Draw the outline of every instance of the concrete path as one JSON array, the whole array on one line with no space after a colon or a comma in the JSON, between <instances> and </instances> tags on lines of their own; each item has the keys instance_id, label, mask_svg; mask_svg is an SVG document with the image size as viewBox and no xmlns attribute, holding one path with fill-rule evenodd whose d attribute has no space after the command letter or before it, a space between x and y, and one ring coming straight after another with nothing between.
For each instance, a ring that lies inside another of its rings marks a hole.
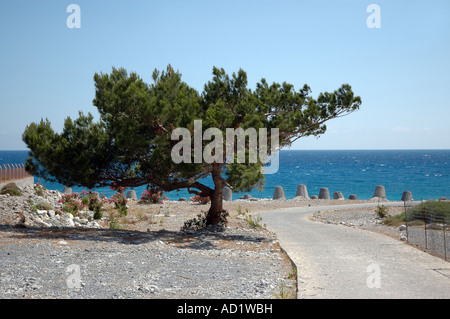
<instances>
[{"instance_id":1,"label":"concrete path","mask_svg":"<svg viewBox=\"0 0 450 319\"><path fill-rule=\"evenodd\" d=\"M343 299L398 298L411 299L450 298L450 263L421 251L405 243L383 235L368 231L337 225L319 223L310 221L307 217L317 211L374 206L378 203L348 205L292 208L266 212L260 214L268 229L277 233L280 244L296 265L298 269L298 298L320 298L327 299L336 298ZM397 205L402 203L382 203L386 205Z\"/></svg>"}]
</instances>

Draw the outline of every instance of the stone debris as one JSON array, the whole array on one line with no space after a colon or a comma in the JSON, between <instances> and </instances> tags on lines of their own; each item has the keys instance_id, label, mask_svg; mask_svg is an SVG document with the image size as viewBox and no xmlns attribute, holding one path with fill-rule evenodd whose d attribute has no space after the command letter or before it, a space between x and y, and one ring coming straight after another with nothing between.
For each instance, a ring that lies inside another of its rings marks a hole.
<instances>
[{"instance_id":1,"label":"stone debris","mask_svg":"<svg viewBox=\"0 0 450 319\"><path fill-rule=\"evenodd\" d=\"M43 196L38 195L35 190L33 184L28 186L20 187L22 194L21 196L0 195L0 223L30 228L37 227L73 227L96 228L101 228L98 222L93 219L94 212L90 211L82 211L78 213L82 218L75 219L72 214L61 211L61 204L57 202L62 198L63 194L55 190L45 190ZM39 203L44 203L53 208L48 210L34 209L32 207ZM64 190L69 194L67 189Z\"/></svg>"}]
</instances>

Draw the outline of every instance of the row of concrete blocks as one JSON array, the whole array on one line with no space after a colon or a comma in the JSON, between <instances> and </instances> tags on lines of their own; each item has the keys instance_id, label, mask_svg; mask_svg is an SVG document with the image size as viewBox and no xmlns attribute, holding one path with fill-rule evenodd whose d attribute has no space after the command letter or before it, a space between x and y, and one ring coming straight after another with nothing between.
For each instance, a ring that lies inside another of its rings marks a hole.
<instances>
[{"instance_id":1,"label":"row of concrete blocks","mask_svg":"<svg viewBox=\"0 0 450 319\"><path fill-rule=\"evenodd\" d=\"M309 196L306 185L302 184L297 186L296 197L302 197L306 199L331 199L329 189L324 187L320 188L319 195L313 195ZM381 185L377 185L375 189L373 197L385 199L386 197L385 187ZM284 189L282 186L277 186L274 191L273 199L276 200L282 199L286 199ZM226 186L223 190L223 199L226 201L232 201L232 190ZM412 194L410 191L404 191L402 195L401 201L413 201ZM129 190L126 195L127 199L132 199L137 200L137 193L133 190ZM338 191L333 193L333 199L338 200L343 200L344 198L342 192ZM62 193L65 194L71 194L73 190L69 187L65 187ZM351 194L348 199L351 200L358 200L357 195Z\"/></svg>"},{"instance_id":2,"label":"row of concrete blocks","mask_svg":"<svg viewBox=\"0 0 450 319\"><path fill-rule=\"evenodd\" d=\"M324 187L320 188L319 195L313 195L309 196L306 185L302 184L297 186L296 197L301 197L307 199L331 199L329 189ZM275 200L286 199L284 189L282 186L277 186L274 191L273 199ZM381 185L377 185L375 189L373 197L378 198L385 199L386 197L385 187ZM232 201L232 194L231 190L227 187L225 187L223 192L224 200L228 201ZM402 195L401 201L413 201L412 194L410 191L404 191ZM338 200L343 200L344 198L342 192L338 191L333 193L333 199ZM357 195L351 194L348 199L351 200L358 200Z\"/></svg>"}]
</instances>

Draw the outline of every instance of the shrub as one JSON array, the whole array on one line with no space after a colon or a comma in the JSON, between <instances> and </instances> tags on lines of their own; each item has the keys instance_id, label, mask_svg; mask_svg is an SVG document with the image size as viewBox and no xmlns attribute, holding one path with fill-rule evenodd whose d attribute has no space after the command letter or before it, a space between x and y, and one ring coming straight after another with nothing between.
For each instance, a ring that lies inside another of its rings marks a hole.
<instances>
[{"instance_id":1,"label":"shrub","mask_svg":"<svg viewBox=\"0 0 450 319\"><path fill-rule=\"evenodd\" d=\"M196 218L190 219L184 222L184 224L182 228L181 226L181 230L196 229L201 229L207 226L206 214L204 213L199 213Z\"/></svg>"},{"instance_id":2,"label":"shrub","mask_svg":"<svg viewBox=\"0 0 450 319\"><path fill-rule=\"evenodd\" d=\"M189 199L193 202L195 202L201 204L206 204L210 202L210 198L209 196L205 197L199 196L200 195L196 195L192 197Z\"/></svg>"},{"instance_id":3,"label":"shrub","mask_svg":"<svg viewBox=\"0 0 450 319\"><path fill-rule=\"evenodd\" d=\"M36 194L37 195L43 197L45 196L45 192L46 188L42 185L38 183L36 183L33 187Z\"/></svg>"},{"instance_id":4,"label":"shrub","mask_svg":"<svg viewBox=\"0 0 450 319\"><path fill-rule=\"evenodd\" d=\"M111 197L110 202L110 203L114 203L116 209L118 209L120 217L121 216L127 216L128 212L127 205L127 200L124 194L119 192L117 193Z\"/></svg>"},{"instance_id":5,"label":"shrub","mask_svg":"<svg viewBox=\"0 0 450 319\"><path fill-rule=\"evenodd\" d=\"M139 200L143 203L163 203L163 194L164 192L155 188L151 188L153 189L147 190L141 194L141 199Z\"/></svg>"},{"instance_id":6,"label":"shrub","mask_svg":"<svg viewBox=\"0 0 450 319\"><path fill-rule=\"evenodd\" d=\"M118 230L116 229L121 229L120 225L118 220L119 214L115 213L116 212L111 212L110 215L109 229Z\"/></svg>"},{"instance_id":7,"label":"shrub","mask_svg":"<svg viewBox=\"0 0 450 319\"><path fill-rule=\"evenodd\" d=\"M5 194L9 194L11 196L21 196L22 194L20 188L14 183L8 183L1 189L0 194L5 195Z\"/></svg>"},{"instance_id":8,"label":"shrub","mask_svg":"<svg viewBox=\"0 0 450 319\"><path fill-rule=\"evenodd\" d=\"M99 210L100 211L94 211L93 219L94 218L96 220L101 219L103 217L103 213Z\"/></svg>"},{"instance_id":9,"label":"shrub","mask_svg":"<svg viewBox=\"0 0 450 319\"><path fill-rule=\"evenodd\" d=\"M96 219L101 219L103 216L102 210L103 204L107 201L106 197L102 194L100 198L100 199L96 196L95 195L90 197L89 208L91 210L95 213L94 214L93 218Z\"/></svg>"},{"instance_id":10,"label":"shrub","mask_svg":"<svg viewBox=\"0 0 450 319\"><path fill-rule=\"evenodd\" d=\"M83 205L83 206L87 207L89 204L89 198L84 196L85 197L81 197L81 202Z\"/></svg>"},{"instance_id":11,"label":"shrub","mask_svg":"<svg viewBox=\"0 0 450 319\"><path fill-rule=\"evenodd\" d=\"M388 217L388 207L387 207L383 205L379 206L378 205L375 211L380 218L383 218Z\"/></svg>"},{"instance_id":12,"label":"shrub","mask_svg":"<svg viewBox=\"0 0 450 319\"><path fill-rule=\"evenodd\" d=\"M197 229L197 230L205 228L207 225L207 220L206 216L207 214L208 213L205 212L198 214L196 218L190 219L184 222L184 224L181 228L182 231L190 229ZM219 220L217 226L222 227L226 227L226 226L228 222L227 218L229 215L227 211L223 210L219 217Z\"/></svg>"},{"instance_id":13,"label":"shrub","mask_svg":"<svg viewBox=\"0 0 450 319\"><path fill-rule=\"evenodd\" d=\"M408 209L406 212L406 221L421 220L427 222L436 222L450 224L450 202L446 202L440 201L430 200Z\"/></svg>"},{"instance_id":14,"label":"shrub","mask_svg":"<svg viewBox=\"0 0 450 319\"><path fill-rule=\"evenodd\" d=\"M254 217L251 215L246 215L244 219L248 224L251 228L265 228L266 226L264 223L262 226L261 221L262 223L262 217L258 215L259 216Z\"/></svg>"},{"instance_id":15,"label":"shrub","mask_svg":"<svg viewBox=\"0 0 450 319\"><path fill-rule=\"evenodd\" d=\"M404 213L402 213L395 215L391 216L382 222L386 225L391 226L399 226L404 224L405 222L405 217Z\"/></svg>"},{"instance_id":16,"label":"shrub","mask_svg":"<svg viewBox=\"0 0 450 319\"><path fill-rule=\"evenodd\" d=\"M53 208L49 203L45 202L40 202L35 205L38 210L44 210L48 211L49 210L53 210Z\"/></svg>"},{"instance_id":17,"label":"shrub","mask_svg":"<svg viewBox=\"0 0 450 319\"><path fill-rule=\"evenodd\" d=\"M70 213L75 216L78 212L78 211L83 209L84 207L83 203L82 202L77 193L73 193L71 194L63 195L61 199L57 202L62 204L61 210L64 212Z\"/></svg>"},{"instance_id":18,"label":"shrub","mask_svg":"<svg viewBox=\"0 0 450 319\"><path fill-rule=\"evenodd\" d=\"M89 210L94 212L94 219L100 219L104 216L103 215L101 211L103 205L107 200L106 198L102 193L99 199L96 192L95 193L89 190L88 192L87 192L83 190L83 193L84 197L82 198L82 202L84 206L88 208Z\"/></svg>"}]
</instances>

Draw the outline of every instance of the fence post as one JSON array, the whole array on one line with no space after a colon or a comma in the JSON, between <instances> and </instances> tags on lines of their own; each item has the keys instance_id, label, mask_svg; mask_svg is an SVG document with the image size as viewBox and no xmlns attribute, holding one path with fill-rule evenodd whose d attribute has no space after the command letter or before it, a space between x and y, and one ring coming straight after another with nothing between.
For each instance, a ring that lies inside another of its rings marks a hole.
<instances>
[{"instance_id":1,"label":"fence post","mask_svg":"<svg viewBox=\"0 0 450 319\"><path fill-rule=\"evenodd\" d=\"M407 214L406 201L404 201L404 212L405 220L406 232L406 236L407 242L409 242L408 227Z\"/></svg>"},{"instance_id":2,"label":"fence post","mask_svg":"<svg viewBox=\"0 0 450 319\"><path fill-rule=\"evenodd\" d=\"M445 259L447 262L447 256L446 241L446 235L445 231L446 227L445 221L444 220L443 228L443 232L444 248L444 253Z\"/></svg>"},{"instance_id":3,"label":"fence post","mask_svg":"<svg viewBox=\"0 0 450 319\"><path fill-rule=\"evenodd\" d=\"M444 258L446 262L447 260L447 256L446 239L446 230L447 224L446 217L447 215L444 211L443 218L443 232L444 248Z\"/></svg>"},{"instance_id":4,"label":"fence post","mask_svg":"<svg viewBox=\"0 0 450 319\"><path fill-rule=\"evenodd\" d=\"M424 205L423 211L424 221L424 226L425 242L425 250L427 250L427 223L426 219L427 219L426 209L426 205Z\"/></svg>"}]
</instances>

